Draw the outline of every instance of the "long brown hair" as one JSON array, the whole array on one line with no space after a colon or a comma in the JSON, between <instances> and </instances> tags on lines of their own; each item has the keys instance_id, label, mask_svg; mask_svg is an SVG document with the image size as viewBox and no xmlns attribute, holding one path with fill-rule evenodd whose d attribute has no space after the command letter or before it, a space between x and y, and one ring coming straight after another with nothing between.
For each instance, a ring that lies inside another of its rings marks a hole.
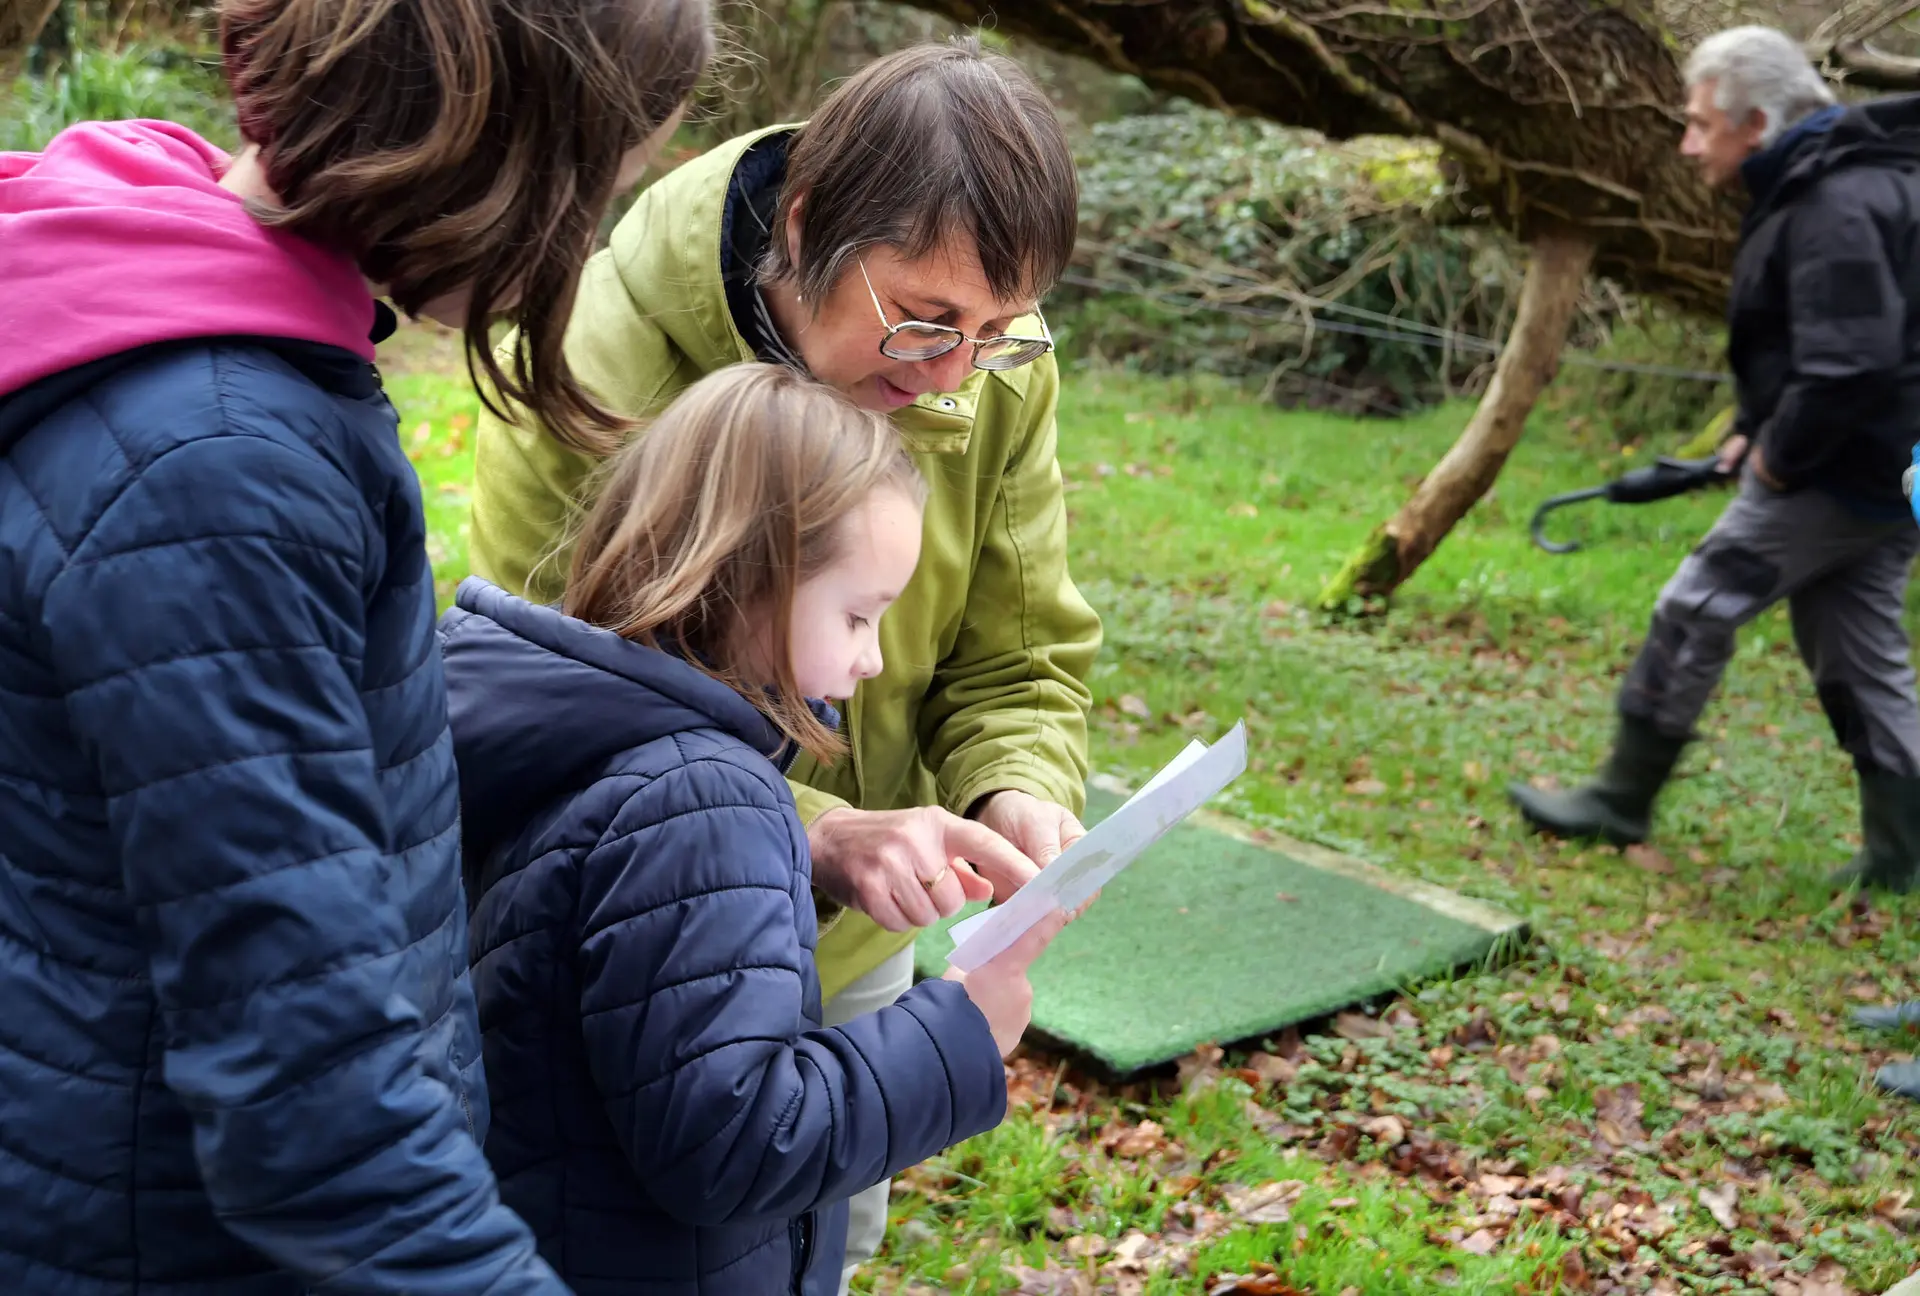
<instances>
[{"instance_id":1,"label":"long brown hair","mask_svg":"<svg viewBox=\"0 0 1920 1296\"><path fill-rule=\"evenodd\" d=\"M564 604L567 614L652 647L673 651L743 694L788 738L824 761L838 758L845 745L809 711L791 670L790 620L796 588L837 558L844 518L883 485L901 489L920 504L926 486L888 419L783 366L754 363L724 368L697 381L656 418L648 430L604 465L598 497L576 541ZM766 661L757 671L746 661L746 636L764 628Z\"/></svg>"},{"instance_id":2,"label":"long brown hair","mask_svg":"<svg viewBox=\"0 0 1920 1296\"><path fill-rule=\"evenodd\" d=\"M581 273L625 156L672 118L703 73L714 46L708 0L221 0L221 42L242 136L261 150L261 164L280 205L255 210L264 222L352 253L365 275L408 314L462 289L471 294L463 328L469 371L491 409L500 399L526 407L563 443L582 449L611 449L625 423L588 394L566 362L562 344ZM507 367L493 355L489 327L503 313L518 326L521 344Z\"/></svg>"},{"instance_id":3,"label":"long brown hair","mask_svg":"<svg viewBox=\"0 0 1920 1296\"><path fill-rule=\"evenodd\" d=\"M801 128L791 146L763 278L794 281L805 301L823 303L859 254L874 245L888 245L910 260L920 258L952 234L972 237L989 287L1000 300L1044 295L1068 267L1077 234L1078 185L1071 148L1052 105L1017 62L985 51L975 36L916 46L880 58L848 79ZM801 204L797 256L790 254L788 228L796 203Z\"/></svg>"}]
</instances>

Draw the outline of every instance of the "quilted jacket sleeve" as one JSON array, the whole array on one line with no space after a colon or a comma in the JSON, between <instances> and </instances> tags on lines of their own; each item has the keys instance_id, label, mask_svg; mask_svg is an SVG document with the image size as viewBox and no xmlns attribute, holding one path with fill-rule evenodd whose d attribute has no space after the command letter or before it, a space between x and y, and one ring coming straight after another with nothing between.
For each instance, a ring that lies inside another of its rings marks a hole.
<instances>
[{"instance_id":1,"label":"quilted jacket sleeve","mask_svg":"<svg viewBox=\"0 0 1920 1296\"><path fill-rule=\"evenodd\" d=\"M99 774L128 892L147 938L167 1083L191 1114L204 1186L223 1225L320 1293L563 1296L566 1289L535 1254L529 1230L503 1206L457 1095L420 1060L446 1041L423 1005L444 1001L457 968L445 930L459 910L453 851L409 838L418 825L389 822L360 683L368 591L376 586L368 505L343 474L308 450L254 435L198 439L165 453L133 479L50 585L42 619L64 676L68 715ZM439 939L408 939L440 925Z\"/></svg>"},{"instance_id":2,"label":"quilted jacket sleeve","mask_svg":"<svg viewBox=\"0 0 1920 1296\"><path fill-rule=\"evenodd\" d=\"M665 774L628 803L582 870L581 1007L589 1064L623 1148L642 1184L663 1211L689 1225L708 1226L754 1218L790 1218L851 1195L999 1122L1005 1109L1004 1072L987 1023L956 982L925 982L890 1007L836 1029L806 1029L810 953L801 942L795 875L804 845L783 787L772 775L709 759Z\"/></svg>"}]
</instances>

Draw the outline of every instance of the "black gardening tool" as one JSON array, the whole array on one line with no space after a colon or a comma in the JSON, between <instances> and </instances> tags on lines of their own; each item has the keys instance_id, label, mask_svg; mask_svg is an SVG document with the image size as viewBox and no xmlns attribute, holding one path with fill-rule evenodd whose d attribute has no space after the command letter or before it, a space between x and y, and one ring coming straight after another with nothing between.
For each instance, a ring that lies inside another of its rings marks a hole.
<instances>
[{"instance_id":1,"label":"black gardening tool","mask_svg":"<svg viewBox=\"0 0 1920 1296\"><path fill-rule=\"evenodd\" d=\"M1608 484L1550 497L1541 504L1531 520L1530 533L1534 542L1545 551L1558 554L1573 552L1581 547L1576 541L1558 542L1547 539L1543 532L1544 520L1552 511L1577 502L1598 498L1617 504L1639 504L1652 502L1687 493L1730 478L1717 456L1701 459L1678 459L1662 456L1652 465L1632 470Z\"/></svg>"}]
</instances>

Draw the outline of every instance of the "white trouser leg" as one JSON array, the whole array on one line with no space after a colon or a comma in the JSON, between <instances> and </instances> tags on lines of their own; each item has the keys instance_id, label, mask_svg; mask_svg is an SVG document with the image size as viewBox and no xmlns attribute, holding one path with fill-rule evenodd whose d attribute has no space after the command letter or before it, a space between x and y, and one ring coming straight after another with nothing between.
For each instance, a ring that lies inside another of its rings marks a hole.
<instances>
[{"instance_id":1,"label":"white trouser leg","mask_svg":"<svg viewBox=\"0 0 1920 1296\"><path fill-rule=\"evenodd\" d=\"M823 1005L824 1025L836 1026L893 1004L913 983L913 949L909 947L892 956L873 971L853 981L841 993ZM873 1258L884 1239L890 1196L890 1181L885 1181L852 1197L840 1296L847 1296L852 1278L860 1266Z\"/></svg>"}]
</instances>

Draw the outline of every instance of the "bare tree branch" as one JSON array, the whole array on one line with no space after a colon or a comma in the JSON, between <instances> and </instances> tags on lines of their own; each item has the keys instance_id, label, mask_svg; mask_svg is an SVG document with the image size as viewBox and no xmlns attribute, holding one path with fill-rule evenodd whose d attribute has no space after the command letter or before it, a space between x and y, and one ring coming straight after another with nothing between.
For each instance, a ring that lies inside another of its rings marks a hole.
<instances>
[{"instance_id":1,"label":"bare tree branch","mask_svg":"<svg viewBox=\"0 0 1920 1296\"><path fill-rule=\"evenodd\" d=\"M1848 42L1835 47L1823 62L1822 71L1831 78L1847 84L1875 90L1900 91L1920 90L1920 59L1887 53L1862 40Z\"/></svg>"},{"instance_id":2,"label":"bare tree branch","mask_svg":"<svg viewBox=\"0 0 1920 1296\"><path fill-rule=\"evenodd\" d=\"M1865 41L1920 7L1920 0L1852 0L1840 6L1818 26L1805 43L1808 54L1817 62L1825 59L1840 45Z\"/></svg>"}]
</instances>

